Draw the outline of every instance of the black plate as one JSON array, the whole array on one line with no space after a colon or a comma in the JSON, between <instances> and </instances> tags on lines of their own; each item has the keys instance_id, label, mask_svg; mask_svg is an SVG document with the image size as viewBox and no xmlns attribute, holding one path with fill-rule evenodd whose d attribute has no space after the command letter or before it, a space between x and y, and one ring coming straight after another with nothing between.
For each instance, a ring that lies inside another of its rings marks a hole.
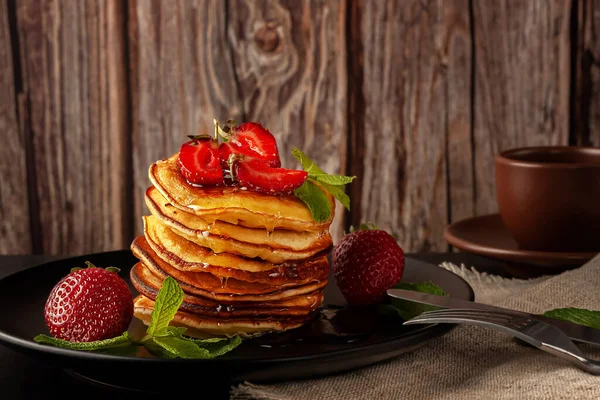
<instances>
[{"instance_id":1,"label":"black plate","mask_svg":"<svg viewBox=\"0 0 600 400\"><path fill-rule=\"evenodd\" d=\"M137 356L127 357L61 349L35 343L32 339L36 334L48 332L44 321L43 310L46 299L51 289L72 267L82 266L86 259L101 267L113 266L121 268L121 274L128 281L129 268L137 261L128 250L75 257L43 264L8 276L0 281L0 342L22 353L98 382L131 389L155 392L173 391L175 382L192 382L196 385L204 383L229 385L240 381L269 382L329 375L373 364L415 349L452 329L452 325L403 326L398 319L381 318L371 319L376 314L370 310L347 311L338 315L349 323L348 333L359 328L355 335L341 337L313 334L314 324L287 333L270 335L260 338L247 340L229 354L210 360L164 359ZM472 289L462 278L437 266L407 257L403 281L434 281L453 297L469 300L474 298ZM332 279L326 289L325 305L344 305L343 298ZM135 317L130 329L134 335L141 333L145 328Z\"/></svg>"}]
</instances>

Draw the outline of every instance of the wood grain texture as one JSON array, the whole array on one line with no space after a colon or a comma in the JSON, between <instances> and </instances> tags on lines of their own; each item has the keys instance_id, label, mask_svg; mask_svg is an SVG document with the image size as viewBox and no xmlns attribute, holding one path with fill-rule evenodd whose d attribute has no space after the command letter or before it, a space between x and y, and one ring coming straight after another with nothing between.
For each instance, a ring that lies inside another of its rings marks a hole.
<instances>
[{"instance_id":1,"label":"wood grain texture","mask_svg":"<svg viewBox=\"0 0 600 400\"><path fill-rule=\"evenodd\" d=\"M449 222L454 222L473 216L475 211L475 196L473 162L472 133L472 60L472 42L469 9L469 0L447 0L443 2L442 17L442 30L439 38L442 61L446 74L445 78L447 109L446 123L447 135L447 150Z\"/></svg>"},{"instance_id":2,"label":"wood grain texture","mask_svg":"<svg viewBox=\"0 0 600 400\"><path fill-rule=\"evenodd\" d=\"M226 34L226 2L220 0L192 1L155 1L136 0L129 2L129 20L131 91L133 107L133 165L135 210L134 231L137 236L142 230L141 216L149 214L143 199L145 190L150 184L147 174L148 168L154 161L167 157L178 151L182 143L187 140L186 135L214 132L213 118L223 121L229 118L241 120L243 114L237 91L236 81Z\"/></svg>"},{"instance_id":3,"label":"wood grain texture","mask_svg":"<svg viewBox=\"0 0 600 400\"><path fill-rule=\"evenodd\" d=\"M364 174L365 162L363 161L365 156L364 147L365 115L364 70L364 50L362 34L363 14L363 0L350 0L348 4L348 16L346 29L348 53L348 85L347 89L348 105L348 141L347 174L358 178L354 183L348 186L346 192L351 200L351 210L347 211L345 224L348 228L352 226L356 227L361 225L362 195L362 181Z\"/></svg>"},{"instance_id":4,"label":"wood grain texture","mask_svg":"<svg viewBox=\"0 0 600 400\"><path fill-rule=\"evenodd\" d=\"M231 0L229 7L230 22L228 32L234 56L234 64L245 115L247 119L259 121L276 136L283 166L290 168L300 167L291 154L292 147L299 147L324 170L329 173L344 174L346 169L347 93L347 69L345 32L346 10L344 1L313 0L309 1L245 0ZM331 228L334 238L340 238L343 230L344 209L338 202L335 219Z\"/></svg>"},{"instance_id":5,"label":"wood grain texture","mask_svg":"<svg viewBox=\"0 0 600 400\"><path fill-rule=\"evenodd\" d=\"M572 128L571 136L575 145L600 146L600 2L591 0L582 0L578 2L577 25L577 39L575 57L574 90Z\"/></svg>"},{"instance_id":6,"label":"wood grain texture","mask_svg":"<svg viewBox=\"0 0 600 400\"><path fill-rule=\"evenodd\" d=\"M41 248L45 254L57 255L77 254L123 248L127 245L129 224L127 204L126 156L129 152L126 139L123 10L117 0L61 1L44 1L24 0L17 2L18 27L23 81L23 123L25 139L31 142L33 175L36 183L34 195L38 206L32 211L39 222Z\"/></svg>"},{"instance_id":7,"label":"wood grain texture","mask_svg":"<svg viewBox=\"0 0 600 400\"><path fill-rule=\"evenodd\" d=\"M299 146L327 172L359 176L347 189L352 199L352 212L346 213L339 203L331 233L337 241L346 227L368 221L397 234L405 251L442 251L448 248L441 234L448 222L496 211L493 156L504 149L523 145L570 144L600 146L600 2L594 0L220 0L14 0L0 2L0 83L4 95L0 101L0 171L5 178L0 186L0 253L42 252L51 255L66 255L128 247L133 235L142 233L141 215L149 214L143 200L149 164L177 152L187 135L213 132L213 119L258 120L276 135L284 167L299 167L290 150Z\"/></svg>"},{"instance_id":8,"label":"wood grain texture","mask_svg":"<svg viewBox=\"0 0 600 400\"><path fill-rule=\"evenodd\" d=\"M364 71L362 92L365 106L364 126L362 132L364 150L360 218L364 222L372 222L381 228L398 233L400 245L407 251L447 250L447 245L443 238L443 230L448 221L447 190L446 135L452 133L453 141L457 141L459 129L448 124L461 125L464 111L460 108L450 109L449 102L470 102L463 91L450 92L456 84L448 82L450 76L464 74L468 69L447 52L455 46L464 27L458 26L460 2L382 1L363 4L361 18ZM461 82L469 79L461 76Z\"/></svg>"},{"instance_id":9,"label":"wood grain texture","mask_svg":"<svg viewBox=\"0 0 600 400\"><path fill-rule=\"evenodd\" d=\"M569 26L572 1L560 0L502 1L473 0L473 10L475 53L474 127L476 186L476 214L483 214L497 211L494 178L494 156L500 151L517 146L536 145L567 144L569 133L569 90L570 60Z\"/></svg>"},{"instance_id":10,"label":"wood grain texture","mask_svg":"<svg viewBox=\"0 0 600 400\"><path fill-rule=\"evenodd\" d=\"M2 182L0 186L0 254L28 254L32 251L29 218L28 194L27 187L25 141L18 128L17 110L15 92L15 81L7 5L5 1L0 3L0 87L3 93L0 99L0 135L2 142L0 149L0 170L2 174Z\"/></svg>"}]
</instances>

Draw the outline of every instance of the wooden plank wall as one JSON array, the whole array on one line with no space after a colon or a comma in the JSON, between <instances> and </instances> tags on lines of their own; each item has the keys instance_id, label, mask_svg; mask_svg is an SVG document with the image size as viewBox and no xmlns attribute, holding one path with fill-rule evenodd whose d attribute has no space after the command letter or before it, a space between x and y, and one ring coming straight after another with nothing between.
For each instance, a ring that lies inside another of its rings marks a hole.
<instances>
[{"instance_id":1,"label":"wooden plank wall","mask_svg":"<svg viewBox=\"0 0 600 400\"><path fill-rule=\"evenodd\" d=\"M328 172L358 175L358 180L347 188L353 204L350 213L338 207L333 229L336 239L352 224L371 222L396 233L405 251L445 251L448 247L441 234L449 222L496 211L493 176L493 155L508 147L543 144L600 145L600 0L333 0L0 0L0 136L4 140L0 150L0 254L37 253L67 255L126 248L141 228L141 215L148 213L143 202L149 163L174 153L187 135L212 130L212 119L261 120L277 137L285 166L297 166L289 151L294 145L302 148Z\"/></svg>"}]
</instances>

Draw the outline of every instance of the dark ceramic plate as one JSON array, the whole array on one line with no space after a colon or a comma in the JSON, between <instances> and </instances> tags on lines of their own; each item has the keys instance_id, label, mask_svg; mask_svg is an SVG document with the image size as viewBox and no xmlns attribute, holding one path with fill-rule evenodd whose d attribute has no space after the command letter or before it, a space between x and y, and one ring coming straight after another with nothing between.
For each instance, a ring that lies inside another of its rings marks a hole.
<instances>
[{"instance_id":1,"label":"dark ceramic plate","mask_svg":"<svg viewBox=\"0 0 600 400\"><path fill-rule=\"evenodd\" d=\"M507 262L505 269L513 275L527 277L545 274L553 274L581 266L595 256L598 253L584 252L556 252L532 251L520 249L516 242L506 229L499 214L490 214L461 220L449 225L445 230L444 235L449 244L461 250Z\"/></svg>"},{"instance_id":2,"label":"dark ceramic plate","mask_svg":"<svg viewBox=\"0 0 600 400\"><path fill-rule=\"evenodd\" d=\"M343 299L332 280L326 290L325 303L331 312L337 313L332 322L319 318L313 323L293 331L247 340L229 354L210 360L163 359L144 356L117 356L61 349L35 343L32 339L36 334L47 333L43 315L45 301L51 289L72 267L82 266L86 259L101 267L113 266L121 268L121 273L124 278L136 261L129 251L118 251L84 256L46 263L8 276L0 281L0 342L20 352L93 381L130 389L150 392L173 391L176 383L192 382L195 388L203 384L226 385L246 380L257 382L270 382L328 375L376 363L415 349L452 329L452 325L402 326L401 320L375 316L374 310L354 310L343 308ZM461 278L437 266L407 258L403 281L432 281L438 284L453 297L472 301L474 296L471 287ZM142 333L145 327L134 318L130 330L135 335ZM335 327L328 335L322 332Z\"/></svg>"}]
</instances>

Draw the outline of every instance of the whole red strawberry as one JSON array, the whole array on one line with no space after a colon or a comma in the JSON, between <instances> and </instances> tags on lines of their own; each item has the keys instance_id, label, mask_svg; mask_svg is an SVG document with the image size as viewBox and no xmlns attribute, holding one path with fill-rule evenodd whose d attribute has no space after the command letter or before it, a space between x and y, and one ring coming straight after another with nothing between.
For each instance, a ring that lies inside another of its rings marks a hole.
<instances>
[{"instance_id":1,"label":"whole red strawberry","mask_svg":"<svg viewBox=\"0 0 600 400\"><path fill-rule=\"evenodd\" d=\"M45 307L45 319L50 332L54 337L75 342L87 342L112 338L120 335L127 330L133 316L133 297L127 284L118 274L118 269L114 268L105 269L96 267L88 262L88 268L82 268L74 269L54 286L47 300Z\"/></svg>"},{"instance_id":2,"label":"whole red strawberry","mask_svg":"<svg viewBox=\"0 0 600 400\"><path fill-rule=\"evenodd\" d=\"M383 299L388 289L401 280L404 268L405 259L403 250L392 236L383 230L371 229L364 229L347 234L334 248L332 260L332 271L338 287L350 305L368 305L380 303Z\"/></svg>"}]
</instances>

